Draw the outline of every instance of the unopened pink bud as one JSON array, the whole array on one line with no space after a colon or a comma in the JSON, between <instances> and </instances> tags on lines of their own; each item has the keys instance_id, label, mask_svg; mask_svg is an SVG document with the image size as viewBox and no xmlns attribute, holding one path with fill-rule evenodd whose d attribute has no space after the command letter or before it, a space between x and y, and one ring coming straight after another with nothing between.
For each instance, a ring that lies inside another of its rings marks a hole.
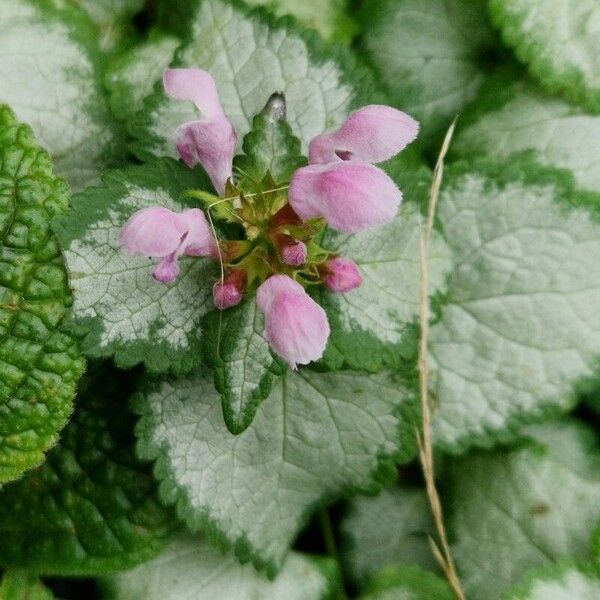
<instances>
[{"instance_id":1,"label":"unopened pink bud","mask_svg":"<svg viewBox=\"0 0 600 600\"><path fill-rule=\"evenodd\" d=\"M307 257L307 248L304 242L295 240L292 243L281 246L281 258L282 262L290 266L296 267L305 264Z\"/></svg>"},{"instance_id":2,"label":"unopened pink bud","mask_svg":"<svg viewBox=\"0 0 600 600\"><path fill-rule=\"evenodd\" d=\"M226 275L225 280L215 282L213 289L213 300L215 305L219 310L223 310L232 306L236 305L242 300L245 280L245 274L241 271L232 271Z\"/></svg>"},{"instance_id":3,"label":"unopened pink bud","mask_svg":"<svg viewBox=\"0 0 600 600\"><path fill-rule=\"evenodd\" d=\"M347 292L358 287L362 284L362 278L356 264L349 259L341 257L337 257L326 262L325 269L326 274L323 281L325 286L330 290L337 293Z\"/></svg>"}]
</instances>

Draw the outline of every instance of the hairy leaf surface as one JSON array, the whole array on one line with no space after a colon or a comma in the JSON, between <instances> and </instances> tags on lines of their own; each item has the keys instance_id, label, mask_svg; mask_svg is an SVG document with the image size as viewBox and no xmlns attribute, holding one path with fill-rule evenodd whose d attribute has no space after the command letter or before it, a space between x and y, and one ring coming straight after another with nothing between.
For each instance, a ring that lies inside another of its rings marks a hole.
<instances>
[{"instance_id":1,"label":"hairy leaf surface","mask_svg":"<svg viewBox=\"0 0 600 600\"><path fill-rule=\"evenodd\" d=\"M48 575L94 575L133 566L154 556L163 547L167 534L174 528L173 515L157 502L157 488L148 465L138 463L133 454L132 416L125 408L129 387L126 376L108 367L93 366L83 380L74 416L63 432L59 443L48 455L43 465L25 475L22 479L4 486L0 493L0 564L4 567L26 568L33 572Z\"/></svg>"},{"instance_id":2,"label":"hairy leaf surface","mask_svg":"<svg viewBox=\"0 0 600 600\"><path fill-rule=\"evenodd\" d=\"M72 210L54 224L64 252L74 296L73 312L70 325L73 330L83 336L82 346L86 354L95 358L112 356L118 366L127 368L143 361L152 372L164 372L171 369L177 372L189 371L200 359L201 320L213 308L212 287L218 271L215 261L207 258L181 257L179 263L181 270L175 282L168 284L159 283L151 277L152 261L146 257L125 255L117 245L120 229L134 212L145 207L162 206L177 212L194 205L184 192L194 188L206 189L209 185L199 169L188 169L170 158L121 171L111 171L104 176L102 186L88 190L74 197Z\"/></svg>"},{"instance_id":3,"label":"hairy leaf surface","mask_svg":"<svg viewBox=\"0 0 600 600\"><path fill-rule=\"evenodd\" d=\"M449 524L456 541L453 552L467 597L476 600L497 597L520 580L528 569L549 565L563 557L585 558L590 550L590 533L597 522L600 499L600 457L597 438L594 432L574 421L533 426L526 431L534 442L519 448L481 452L456 461L450 470L453 513Z\"/></svg>"},{"instance_id":4,"label":"hairy leaf surface","mask_svg":"<svg viewBox=\"0 0 600 600\"><path fill-rule=\"evenodd\" d=\"M55 176L48 155L38 147L29 128L20 124L6 107L0 106L0 404L0 483L16 479L25 471L42 461L45 453L54 443L71 412L76 383L85 366L74 340L62 331L63 318L71 302L65 266L55 237L50 227L51 218L67 209L69 197L67 185Z\"/></svg>"},{"instance_id":5,"label":"hairy leaf surface","mask_svg":"<svg viewBox=\"0 0 600 600\"><path fill-rule=\"evenodd\" d=\"M600 314L595 307L600 303L600 223L595 209L600 202L577 203L568 179L525 162L510 162L499 166L468 163L447 170L438 211L446 240L454 252L456 261L439 319L430 330L430 383L434 401L433 432L437 444L453 452L473 444L488 445L494 440L509 439L522 422L543 418L547 412L568 409L576 400L579 381L594 375L600 353Z\"/></svg>"},{"instance_id":6,"label":"hairy leaf surface","mask_svg":"<svg viewBox=\"0 0 600 600\"><path fill-rule=\"evenodd\" d=\"M531 73L550 91L560 91L569 100L585 106L594 113L600 113L600 5L594 0L490 0L490 11L493 19L502 32L504 42L514 48L519 59L527 64Z\"/></svg>"},{"instance_id":7,"label":"hairy leaf surface","mask_svg":"<svg viewBox=\"0 0 600 600\"><path fill-rule=\"evenodd\" d=\"M233 547L242 560L250 559L273 574L281 568L284 557L298 532L317 505L355 490L376 491L378 481L391 466L390 457L407 458L414 453L415 395L388 373L372 376L355 372L319 373L303 370L281 376L268 398L264 400L251 425L238 436L230 434L225 426L211 374L201 369L187 378L156 383L136 398L135 407L142 417L137 430L140 456L157 459L156 474L161 481L162 496L167 502L176 503L180 515L192 529L209 529L222 541Z\"/></svg>"},{"instance_id":8,"label":"hairy leaf surface","mask_svg":"<svg viewBox=\"0 0 600 600\"><path fill-rule=\"evenodd\" d=\"M73 189L78 190L97 182L100 174L119 154L115 134L100 81L100 56L96 41L96 30L83 13L66 3L55 0L0 0L0 55L0 103L6 103L14 110L18 118L31 126L40 144L47 150L54 161L57 173L67 179Z\"/></svg>"}]
</instances>

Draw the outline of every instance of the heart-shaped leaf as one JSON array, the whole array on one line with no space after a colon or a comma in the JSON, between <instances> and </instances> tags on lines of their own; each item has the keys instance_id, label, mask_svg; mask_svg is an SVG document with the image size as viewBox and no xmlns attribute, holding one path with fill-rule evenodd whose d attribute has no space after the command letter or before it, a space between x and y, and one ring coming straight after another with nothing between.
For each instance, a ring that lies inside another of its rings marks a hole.
<instances>
[{"instance_id":1,"label":"heart-shaped leaf","mask_svg":"<svg viewBox=\"0 0 600 600\"><path fill-rule=\"evenodd\" d=\"M16 479L25 471L42 461L45 453L54 443L71 412L76 383L85 366L74 340L62 331L63 319L71 301L65 266L56 240L50 226L51 217L67 210L69 197L67 184L55 177L48 156L36 144L29 128L20 124L6 107L0 106L0 402L2 409L0 419L0 483Z\"/></svg>"},{"instance_id":2,"label":"heart-shaped leaf","mask_svg":"<svg viewBox=\"0 0 600 600\"><path fill-rule=\"evenodd\" d=\"M18 118L31 126L39 142L48 152L54 161L57 173L67 179L73 189L78 190L98 181L100 173L121 154L101 83L101 56L96 43L97 31L85 14L68 3L51 0L0 0L0 53L2 57L0 68L0 102L11 106Z\"/></svg>"},{"instance_id":3,"label":"heart-shaped leaf","mask_svg":"<svg viewBox=\"0 0 600 600\"><path fill-rule=\"evenodd\" d=\"M492 441L509 439L524 422L543 418L549 411L566 410L576 402L578 385L584 379L593 376L600 357L600 313L595 308L600 302L600 228L597 197L578 201L566 176L515 160L501 165L469 162L447 169L438 210L446 240L456 255L439 321L430 328L430 379L433 402L433 432L436 444L456 453L470 444L489 445Z\"/></svg>"},{"instance_id":4,"label":"heart-shaped leaf","mask_svg":"<svg viewBox=\"0 0 600 600\"><path fill-rule=\"evenodd\" d=\"M220 541L232 546L242 560L250 559L273 574L281 568L284 557L298 532L315 507L344 493L357 490L376 491L378 481L392 466L390 458L412 458L415 449L416 395L388 372L373 376L356 372L320 373L302 370L280 376L267 400L263 401L251 425L238 436L232 435L225 427L211 373L200 369L185 379L170 380L152 385L137 397L134 405L141 418L137 431L141 457L158 459L155 472L161 483L161 493L165 501L177 504L179 514L191 528L211 531Z\"/></svg>"},{"instance_id":5,"label":"heart-shaped leaf","mask_svg":"<svg viewBox=\"0 0 600 600\"><path fill-rule=\"evenodd\" d=\"M56 221L55 227L69 269L74 298L70 327L83 337L82 346L85 353L93 358L113 356L117 365L126 368L143 361L152 372L188 371L200 361L201 320L213 308L212 287L218 272L215 260L193 257L180 257L181 272L174 283L166 285L155 281L151 275L152 262L144 257L124 255L117 244L121 227L135 211L152 206L162 206L177 212L194 205L184 192L194 188L207 189L209 184L199 169L188 169L170 158L155 163L105 174L102 187L90 189L74 197L72 210Z\"/></svg>"},{"instance_id":6,"label":"heart-shaped leaf","mask_svg":"<svg viewBox=\"0 0 600 600\"><path fill-rule=\"evenodd\" d=\"M585 558L590 550L590 532L598 521L598 507L600 503L600 457L597 438L594 432L574 421L533 426L526 431L533 441L521 447L477 453L455 462L450 471L453 513L449 524L456 542L453 551L467 598L495 598L514 585L528 569L550 565L564 557Z\"/></svg>"},{"instance_id":7,"label":"heart-shaped leaf","mask_svg":"<svg viewBox=\"0 0 600 600\"><path fill-rule=\"evenodd\" d=\"M126 376L108 367L94 366L83 379L74 416L63 432L59 443L48 455L44 464L28 473L20 480L4 486L0 493L0 566L22 568L46 575L94 575L133 566L154 556L164 545L167 535L174 528L173 515L157 502L157 490L148 465L138 463L133 454L132 416L127 412L125 399L130 388Z\"/></svg>"}]
</instances>

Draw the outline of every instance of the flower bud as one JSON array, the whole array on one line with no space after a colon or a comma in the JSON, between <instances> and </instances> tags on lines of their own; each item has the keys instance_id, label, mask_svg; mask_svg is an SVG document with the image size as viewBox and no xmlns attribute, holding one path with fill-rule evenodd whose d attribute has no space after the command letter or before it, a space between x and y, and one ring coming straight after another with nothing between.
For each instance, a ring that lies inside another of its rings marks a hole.
<instances>
[{"instance_id":1,"label":"flower bud","mask_svg":"<svg viewBox=\"0 0 600 600\"><path fill-rule=\"evenodd\" d=\"M236 305L242 300L246 277L244 272L239 270L231 270L222 281L217 281L213 286L213 300L215 305L219 310L223 310L232 306Z\"/></svg>"},{"instance_id":2,"label":"flower bud","mask_svg":"<svg viewBox=\"0 0 600 600\"><path fill-rule=\"evenodd\" d=\"M332 292L340 293L347 292L358 287L362 284L362 277L356 264L352 261L343 257L338 257L328 260L324 267L325 275L323 281L324 285Z\"/></svg>"},{"instance_id":3,"label":"flower bud","mask_svg":"<svg viewBox=\"0 0 600 600\"><path fill-rule=\"evenodd\" d=\"M280 256L283 263L290 266L297 267L302 265L306 262L307 256L307 248L304 242L295 239L288 235L281 235L277 237L277 244Z\"/></svg>"}]
</instances>

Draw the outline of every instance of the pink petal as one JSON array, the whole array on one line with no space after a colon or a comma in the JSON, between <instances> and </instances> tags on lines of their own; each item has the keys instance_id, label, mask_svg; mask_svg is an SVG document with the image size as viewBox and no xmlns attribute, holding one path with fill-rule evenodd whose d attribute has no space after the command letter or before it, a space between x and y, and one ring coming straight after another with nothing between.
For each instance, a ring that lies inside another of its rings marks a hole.
<instances>
[{"instance_id":1,"label":"pink petal","mask_svg":"<svg viewBox=\"0 0 600 600\"><path fill-rule=\"evenodd\" d=\"M233 127L227 118L223 116L212 119L201 120L186 123L180 127L181 134L177 144L177 149L182 159L188 167L192 167L199 162L208 174L215 189L221 196L224 192L226 182L232 175L232 164L236 146L237 136Z\"/></svg>"},{"instance_id":2,"label":"pink petal","mask_svg":"<svg viewBox=\"0 0 600 600\"><path fill-rule=\"evenodd\" d=\"M187 234L184 240L182 252L189 256L203 256L216 258L217 254L216 242L211 229L203 211L197 208L186 210L178 216L180 224L185 227Z\"/></svg>"},{"instance_id":3,"label":"pink petal","mask_svg":"<svg viewBox=\"0 0 600 600\"><path fill-rule=\"evenodd\" d=\"M188 68L166 69L163 75L163 84L166 92L172 97L179 100L187 100L193 102L204 117L209 119L217 117L223 117L224 113L219 98L215 83L211 75L206 71L200 69Z\"/></svg>"},{"instance_id":4,"label":"pink petal","mask_svg":"<svg viewBox=\"0 0 600 600\"><path fill-rule=\"evenodd\" d=\"M175 280L180 271L177 261L176 253L162 259L155 267L152 274L156 280L162 283L169 283Z\"/></svg>"},{"instance_id":5,"label":"pink petal","mask_svg":"<svg viewBox=\"0 0 600 600\"><path fill-rule=\"evenodd\" d=\"M299 283L287 276L283 275L273 275L266 280L258 287L256 295L256 302L260 309L265 313L269 311L272 302L276 296L284 292L299 293L305 293L304 288Z\"/></svg>"},{"instance_id":6,"label":"pink petal","mask_svg":"<svg viewBox=\"0 0 600 600\"><path fill-rule=\"evenodd\" d=\"M216 244L203 212L196 208L177 213L162 207L150 207L136 212L128 220L120 232L119 241L122 250L129 254L138 254L161 259L152 272L155 280L165 283L173 281L179 273L177 262L178 257L183 254L194 256L216 256Z\"/></svg>"},{"instance_id":7,"label":"pink petal","mask_svg":"<svg viewBox=\"0 0 600 600\"><path fill-rule=\"evenodd\" d=\"M273 275L257 289L257 304L265 313L265 337L273 350L283 358L292 369L296 369L298 364L305 364L318 359L322 356L326 346L330 331L325 312L304 290L301 285L284 275Z\"/></svg>"},{"instance_id":8,"label":"pink petal","mask_svg":"<svg viewBox=\"0 0 600 600\"><path fill-rule=\"evenodd\" d=\"M138 211L131 216L120 231L119 244L124 252L131 254L138 254L151 257L165 257L175 252L181 243L182 238L187 230L185 223L181 222L179 214L162 207L150 207Z\"/></svg>"},{"instance_id":9,"label":"pink petal","mask_svg":"<svg viewBox=\"0 0 600 600\"><path fill-rule=\"evenodd\" d=\"M402 150L418 136L419 123L407 114L391 107L383 105L369 105L358 110L350 115L336 132L321 135L314 138L311 142L309 148L309 164L322 164L342 160L357 160L373 163L382 162L394 156Z\"/></svg>"},{"instance_id":10,"label":"pink petal","mask_svg":"<svg viewBox=\"0 0 600 600\"><path fill-rule=\"evenodd\" d=\"M352 261L346 258L338 257L327 261L325 268L327 273L324 279L325 286L331 291L339 293L347 292L358 287L362 284L362 278L356 264Z\"/></svg>"},{"instance_id":11,"label":"pink petal","mask_svg":"<svg viewBox=\"0 0 600 600\"><path fill-rule=\"evenodd\" d=\"M351 161L303 167L295 172L292 178L289 191L289 202L295 212L304 220L322 216L332 228L348 233L353 233L383 224L393 219L401 202L402 194L390 177L377 167L366 163Z\"/></svg>"}]
</instances>

